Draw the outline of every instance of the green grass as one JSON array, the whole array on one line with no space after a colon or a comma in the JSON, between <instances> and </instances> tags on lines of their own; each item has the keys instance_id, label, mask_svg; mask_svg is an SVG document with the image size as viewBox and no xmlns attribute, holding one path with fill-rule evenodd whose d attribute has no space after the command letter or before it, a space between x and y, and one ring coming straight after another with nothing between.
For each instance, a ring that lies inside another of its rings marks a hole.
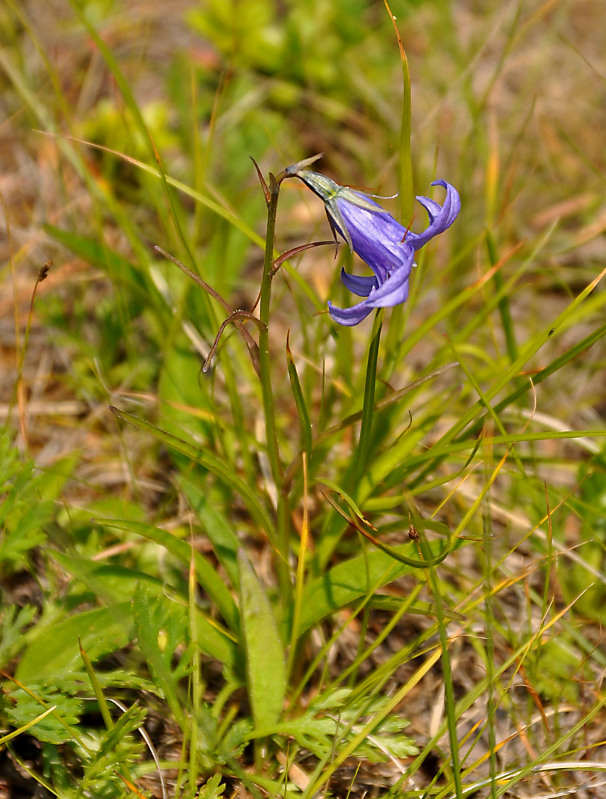
<instances>
[{"instance_id":1,"label":"green grass","mask_svg":"<svg viewBox=\"0 0 606 799\"><path fill-rule=\"evenodd\" d=\"M63 0L52 10L10 0L0 13L1 154L8 154L0 195L8 235L0 244L1 359L0 506L0 782L46 797L357 797L556 796L602 786L606 767L604 736L606 485L604 350L604 59L599 34L606 20L598 2L578 16L573 3L451 4L435 0L384 4L345 0L282 3L260 0L128 4ZM426 221L412 194L429 194L432 179L445 178L461 192L462 211L454 226L420 251L408 303L350 329L337 327L326 313L326 301L350 305L338 271L361 269L344 247L304 246L331 237L320 201L294 180L281 183L275 228L266 241L267 205L251 156L268 185L289 163L323 152L315 167L339 181L400 198L385 203L418 231ZM201 370L229 312L242 311L225 327L208 371ZM155 244L200 276L198 283L153 249ZM48 276L32 296L41 265L53 260ZM257 325L246 320L261 290ZM275 257L292 250L272 277Z\"/></svg>"}]
</instances>

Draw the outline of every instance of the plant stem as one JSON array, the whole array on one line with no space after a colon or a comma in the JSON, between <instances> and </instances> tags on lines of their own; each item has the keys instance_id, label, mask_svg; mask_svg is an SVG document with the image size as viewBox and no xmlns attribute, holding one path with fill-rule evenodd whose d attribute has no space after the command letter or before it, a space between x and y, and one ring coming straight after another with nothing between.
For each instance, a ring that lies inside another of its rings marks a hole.
<instances>
[{"instance_id":1,"label":"plant stem","mask_svg":"<svg viewBox=\"0 0 606 799\"><path fill-rule=\"evenodd\" d=\"M277 543L278 553L277 571L283 602L288 603L292 590L288 563L289 559L289 524L288 497L282 490L283 469L280 458L275 413L275 407L271 379L271 363L269 347L269 323L275 229L280 182L270 174L267 198L268 213L264 262L260 296L259 317L262 324L259 333L259 374L262 393L268 458L277 494L278 539Z\"/></svg>"},{"instance_id":2,"label":"plant stem","mask_svg":"<svg viewBox=\"0 0 606 799\"><path fill-rule=\"evenodd\" d=\"M355 457L355 466L353 472L355 486L359 482L366 467L371 441L378 357L384 309L376 309L369 348L366 373L360 435Z\"/></svg>"},{"instance_id":3,"label":"plant stem","mask_svg":"<svg viewBox=\"0 0 606 799\"><path fill-rule=\"evenodd\" d=\"M371 442L372 428L374 409L378 356L384 309L380 308L376 312L373 325L367 360L360 434L357 448L354 454L344 480L346 491L356 497L358 487L366 469ZM347 525L339 515L331 512L324 526L316 551L317 562L320 573L324 570Z\"/></svg>"},{"instance_id":4,"label":"plant stem","mask_svg":"<svg viewBox=\"0 0 606 799\"><path fill-rule=\"evenodd\" d=\"M461 777L461 766L457 728L456 706L451 659L450 658L447 625L437 566L429 566L426 571L427 579L427 584L435 600L437 622L442 654L441 660L445 698L445 706L451 753L451 763L456 799L463 799L463 789ZM421 531L419 544L422 557L427 561L431 560L432 554L424 533Z\"/></svg>"}]
</instances>

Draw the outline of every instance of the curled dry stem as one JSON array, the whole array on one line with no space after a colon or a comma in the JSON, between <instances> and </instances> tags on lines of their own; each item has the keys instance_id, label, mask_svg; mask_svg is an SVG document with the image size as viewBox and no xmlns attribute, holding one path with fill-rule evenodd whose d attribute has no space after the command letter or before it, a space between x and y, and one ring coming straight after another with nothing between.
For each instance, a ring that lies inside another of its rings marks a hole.
<instances>
[{"instance_id":1,"label":"curled dry stem","mask_svg":"<svg viewBox=\"0 0 606 799\"><path fill-rule=\"evenodd\" d=\"M174 256L161 248L160 246L154 245L153 249L157 252L180 268L184 273L222 305L229 315L228 321L232 321L231 317L235 317L233 321L244 340L248 349L254 369L259 375L259 366L258 347L250 333L245 327L240 320L241 316L251 317L244 311L234 311L224 298L214 289L186 266ZM203 371L207 371L209 363L216 348L217 342L217 338L204 364ZM222 334L223 325L218 337Z\"/></svg>"},{"instance_id":2,"label":"curled dry stem","mask_svg":"<svg viewBox=\"0 0 606 799\"><path fill-rule=\"evenodd\" d=\"M265 324L251 313L243 310L236 310L231 313L224 321L221 325L212 346L202 367L202 372L207 372L209 369L221 337L225 329L230 322L236 325L240 330L243 326L240 320L251 321L261 330L265 328Z\"/></svg>"},{"instance_id":3,"label":"curled dry stem","mask_svg":"<svg viewBox=\"0 0 606 799\"><path fill-rule=\"evenodd\" d=\"M416 569L434 567L444 561L451 551L451 534L446 543L438 554L433 557L424 557L422 552L420 559L411 558L399 552L394 548L385 544L369 531L377 532L376 528L367 520L363 516L356 514L354 509L350 507L350 514L343 510L340 506L330 495L329 491L334 489L324 487L319 482L315 487L328 503L359 533L376 547L397 561ZM417 541L421 535L411 523L408 533L410 540ZM411 527L414 532L411 537Z\"/></svg>"}]
</instances>

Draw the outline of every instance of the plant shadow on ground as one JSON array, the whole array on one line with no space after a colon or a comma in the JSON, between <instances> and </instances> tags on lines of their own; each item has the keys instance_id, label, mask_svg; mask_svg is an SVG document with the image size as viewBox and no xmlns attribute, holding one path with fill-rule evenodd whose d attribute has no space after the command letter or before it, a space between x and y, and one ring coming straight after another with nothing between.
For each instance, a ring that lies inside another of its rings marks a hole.
<instances>
[{"instance_id":1,"label":"plant shadow on ground","mask_svg":"<svg viewBox=\"0 0 606 799\"><path fill-rule=\"evenodd\" d=\"M385 201L395 216L403 213L402 73L395 28L383 5L359 0L133 3L8 2L1 9L0 192L7 235L0 240L0 414L0 670L0 796L315 796L321 791L337 797L598 795L606 766L603 643L606 481L603 288L598 279L606 263L603 135L606 109L602 3L496 3L392 2L412 78L412 154L415 191L426 194L434 177L447 178L462 194L458 223L418 257L408 302L385 315L367 466L350 480L361 415L371 321L347 331L330 322L325 303L352 304L338 279L340 268L360 270L345 249L313 248L285 262L273 281L270 340L279 453L288 480L292 597L285 594L274 540L276 489L266 446L260 381L237 329L225 331L210 371L200 371L226 311L152 247L157 244L191 268L235 309L252 309L262 280L265 210L251 155L265 176L318 151L326 154L317 168L342 182L400 198ZM330 236L321 203L292 181L281 190L276 245L281 251ZM419 205L403 223L421 231L425 220ZM53 261L47 278L34 288L42 264ZM448 555L434 567L416 568L440 553ZM362 535L372 534L392 555Z\"/></svg>"}]
</instances>

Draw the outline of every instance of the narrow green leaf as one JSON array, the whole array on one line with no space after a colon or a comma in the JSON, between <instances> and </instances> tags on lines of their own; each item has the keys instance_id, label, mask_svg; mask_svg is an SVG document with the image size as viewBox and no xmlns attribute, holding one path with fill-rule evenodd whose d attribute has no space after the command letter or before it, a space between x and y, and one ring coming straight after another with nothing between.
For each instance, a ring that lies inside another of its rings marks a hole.
<instances>
[{"instance_id":1,"label":"narrow green leaf","mask_svg":"<svg viewBox=\"0 0 606 799\"><path fill-rule=\"evenodd\" d=\"M356 485L366 468L371 448L374 411L375 411L374 402L377 373L378 358L384 309L378 308L375 313L368 354L364 390L364 396L362 412L360 435L354 458L353 473L353 478Z\"/></svg>"},{"instance_id":2,"label":"narrow green leaf","mask_svg":"<svg viewBox=\"0 0 606 799\"><path fill-rule=\"evenodd\" d=\"M89 658L85 650L79 641L80 652L85 669L95 696L104 722L108 730L114 726L110 711L104 696L102 687L95 673Z\"/></svg>"},{"instance_id":3,"label":"narrow green leaf","mask_svg":"<svg viewBox=\"0 0 606 799\"><path fill-rule=\"evenodd\" d=\"M453 426L441 436L432 447L432 451L440 453L416 479L412 484L413 487L425 479L428 472L435 469L442 458L442 448L449 444L459 436L471 422L477 422L474 429L481 423L484 415L484 404L490 401L499 394L512 379L516 378L529 361L544 345L555 332L569 324L570 319L575 317L575 312L588 297L606 274L606 268L592 282L587 285L557 317L537 331L529 340L517 359L507 368L497 374L493 383L485 392L484 399L474 403L467 412L461 415ZM495 412L499 413L505 400L495 406ZM550 375L556 363L555 361L548 367ZM601 337L604 333L604 326L598 331ZM560 357L558 366L564 365ZM542 379L549 375L545 374ZM521 389L517 388L515 393Z\"/></svg>"},{"instance_id":4,"label":"narrow green leaf","mask_svg":"<svg viewBox=\"0 0 606 799\"><path fill-rule=\"evenodd\" d=\"M287 335L286 348L286 355L287 367L291 385L292 392L299 417L301 432L301 450L306 453L309 461L311 456L312 438L312 433L310 420L297 371L295 362L289 344L289 339Z\"/></svg>"},{"instance_id":5,"label":"narrow green leaf","mask_svg":"<svg viewBox=\"0 0 606 799\"><path fill-rule=\"evenodd\" d=\"M238 561L240 589L240 610L246 650L246 667L248 691L255 727L259 729L269 727L277 722L282 712L286 690L286 670L283 646L278 631L277 623L268 599L244 551L240 549L238 553Z\"/></svg>"},{"instance_id":6,"label":"narrow green leaf","mask_svg":"<svg viewBox=\"0 0 606 799\"><path fill-rule=\"evenodd\" d=\"M184 492L191 507L204 529L213 546L214 553L226 572L233 586L238 585L237 553L240 543L229 522L207 498L199 486L192 482L183 475L179 475L176 482Z\"/></svg>"},{"instance_id":7,"label":"narrow green leaf","mask_svg":"<svg viewBox=\"0 0 606 799\"><path fill-rule=\"evenodd\" d=\"M375 312L365 372L364 395L359 440L349 469L344 481L348 491L358 497L360 482L367 469L372 444L373 424L375 409L375 393L377 374L377 368L384 309L379 307ZM326 567L335 548L345 529L342 520L337 515L332 514L325 525L317 549L317 558L322 570Z\"/></svg>"},{"instance_id":8,"label":"narrow green leaf","mask_svg":"<svg viewBox=\"0 0 606 799\"><path fill-rule=\"evenodd\" d=\"M206 468L218 477L240 495L247 506L254 520L267 534L272 543L276 544L276 537L275 528L266 510L251 487L236 474L230 465L222 462L218 457L207 451L197 447L164 431L156 426L129 413L110 406L112 413L122 420L149 433L169 447L175 449Z\"/></svg>"},{"instance_id":9,"label":"narrow green leaf","mask_svg":"<svg viewBox=\"0 0 606 799\"><path fill-rule=\"evenodd\" d=\"M518 348L509 304L511 295L505 294L498 300L498 307L505 338L509 358L512 363L516 361L518 357ZM491 230L487 228L486 235L486 244L491 266L495 266L499 262L496 243ZM499 294L503 288L504 282L501 270L496 270L493 277L494 285L496 293Z\"/></svg>"},{"instance_id":10,"label":"narrow green leaf","mask_svg":"<svg viewBox=\"0 0 606 799\"><path fill-rule=\"evenodd\" d=\"M49 554L66 572L80 581L99 597L110 603L116 603L130 601L135 587L139 582L146 582L154 585L156 593L160 593L165 585L163 581L146 573L112 563L104 563L91 560L87 558L67 555L61 552L49 550Z\"/></svg>"}]
</instances>

